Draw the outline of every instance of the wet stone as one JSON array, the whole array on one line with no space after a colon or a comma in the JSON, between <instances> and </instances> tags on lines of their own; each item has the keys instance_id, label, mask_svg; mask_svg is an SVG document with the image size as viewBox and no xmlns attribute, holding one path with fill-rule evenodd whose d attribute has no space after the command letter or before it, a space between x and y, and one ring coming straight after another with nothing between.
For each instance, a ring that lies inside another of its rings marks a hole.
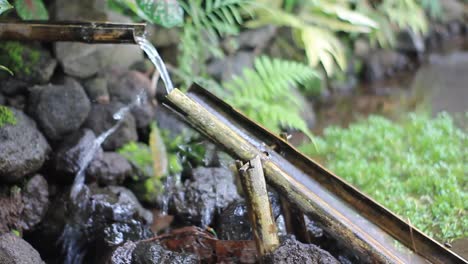
<instances>
[{"instance_id":1,"label":"wet stone","mask_svg":"<svg viewBox=\"0 0 468 264\"><path fill-rule=\"evenodd\" d=\"M55 85L35 86L30 89L31 93L29 99L28 111L35 119L47 138L55 140L58 140L67 134L75 131L81 126L86 119L91 108L90 102L82 86L75 80L70 78L66 78L64 83L60 85Z\"/></svg>"},{"instance_id":2,"label":"wet stone","mask_svg":"<svg viewBox=\"0 0 468 264\"><path fill-rule=\"evenodd\" d=\"M12 187L4 185L0 185L0 234L8 232L13 229L20 230L20 226L19 222L21 213L23 206L21 198L20 189L17 187Z\"/></svg>"},{"instance_id":3,"label":"wet stone","mask_svg":"<svg viewBox=\"0 0 468 264\"><path fill-rule=\"evenodd\" d=\"M48 185L46 180L41 174L37 174L31 178L22 189L22 194L23 210L21 214L21 224L24 230L30 230L42 220L46 213L49 205L49 196Z\"/></svg>"},{"instance_id":4,"label":"wet stone","mask_svg":"<svg viewBox=\"0 0 468 264\"><path fill-rule=\"evenodd\" d=\"M291 263L291 264L304 263L339 264L340 262L334 258L331 254L315 245L311 244L304 244L298 241L291 237L285 237L278 248L271 254L267 255L264 259L264 263L282 263L286 264Z\"/></svg>"},{"instance_id":5,"label":"wet stone","mask_svg":"<svg viewBox=\"0 0 468 264\"><path fill-rule=\"evenodd\" d=\"M112 117L121 109L127 105L117 102L112 102L104 105L100 104L93 104L92 109L84 125L87 128L93 130L96 135L100 135L115 125L117 121ZM132 114L127 114L117 130L104 141L102 145L103 149L107 151L113 151L121 147L125 144L131 141L136 141L138 138L135 119Z\"/></svg>"},{"instance_id":6,"label":"wet stone","mask_svg":"<svg viewBox=\"0 0 468 264\"><path fill-rule=\"evenodd\" d=\"M88 96L91 101L91 102L104 104L109 103L110 99L110 98L108 90L108 83L106 78L102 76L98 76L86 80L83 84L83 85Z\"/></svg>"},{"instance_id":7,"label":"wet stone","mask_svg":"<svg viewBox=\"0 0 468 264\"><path fill-rule=\"evenodd\" d=\"M138 243L135 249L132 254L132 263L137 264L169 263L182 264L199 263L198 259L195 255L187 253L179 253L168 250L163 247L158 243L154 242L148 242L146 243Z\"/></svg>"},{"instance_id":8,"label":"wet stone","mask_svg":"<svg viewBox=\"0 0 468 264\"><path fill-rule=\"evenodd\" d=\"M193 170L191 180L186 180L183 185L175 190L170 202L170 207L176 217L181 221L199 225L209 225L212 221L216 211L220 211L230 203L240 198L234 183L233 174L229 169L223 168L208 168L200 167Z\"/></svg>"},{"instance_id":9,"label":"wet stone","mask_svg":"<svg viewBox=\"0 0 468 264\"><path fill-rule=\"evenodd\" d=\"M56 152L54 158L54 168L56 173L59 178L59 181L71 183L76 175L80 169L82 165L83 161L87 155L90 155L89 151L91 150L96 138L95 134L91 130L87 129L83 129L69 136L61 143ZM99 158L102 154L102 149L99 148L95 154L95 158Z\"/></svg>"},{"instance_id":10,"label":"wet stone","mask_svg":"<svg viewBox=\"0 0 468 264\"><path fill-rule=\"evenodd\" d=\"M93 160L86 171L87 178L92 181L97 181L101 185L115 185L122 184L125 179L132 174L133 169L129 162L124 157L117 153L113 152L105 152L100 156Z\"/></svg>"},{"instance_id":11,"label":"wet stone","mask_svg":"<svg viewBox=\"0 0 468 264\"><path fill-rule=\"evenodd\" d=\"M146 127L150 124L154 117L154 107L152 106L148 96L151 86L151 81L142 73L135 71L131 71L123 73L111 77L109 83L109 91L111 98L111 100L120 102L126 105L134 103L138 96L142 97L142 105L133 107L131 111L135 119L137 127L140 128Z\"/></svg>"},{"instance_id":12,"label":"wet stone","mask_svg":"<svg viewBox=\"0 0 468 264\"><path fill-rule=\"evenodd\" d=\"M253 240L252 229L248 214L247 206L244 200L240 201L235 201L231 203L223 210L218 218L217 225L217 233L220 239L227 240ZM268 192L270 203L272 206L272 210L274 219L276 219L278 228L284 227L284 222L282 223L278 222L283 218L280 218L281 210L280 202L279 197L276 193L270 191Z\"/></svg>"},{"instance_id":13,"label":"wet stone","mask_svg":"<svg viewBox=\"0 0 468 264\"><path fill-rule=\"evenodd\" d=\"M41 258L38 252L29 244L21 238L11 233L7 233L0 236L0 263L9 264L39 264L44 263Z\"/></svg>"},{"instance_id":14,"label":"wet stone","mask_svg":"<svg viewBox=\"0 0 468 264\"><path fill-rule=\"evenodd\" d=\"M40 169L45 161L50 150L50 148L46 140L40 131L36 127L36 123L22 112L13 108L9 108L14 114L16 121L16 125L6 124L0 127L0 181L5 182L17 182L22 179L25 175L32 173Z\"/></svg>"}]
</instances>

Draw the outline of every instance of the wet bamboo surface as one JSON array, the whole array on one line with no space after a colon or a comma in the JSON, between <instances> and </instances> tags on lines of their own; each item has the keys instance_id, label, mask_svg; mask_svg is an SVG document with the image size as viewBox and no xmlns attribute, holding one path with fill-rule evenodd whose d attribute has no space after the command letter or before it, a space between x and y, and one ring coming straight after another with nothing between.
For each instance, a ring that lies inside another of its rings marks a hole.
<instances>
[{"instance_id":1,"label":"wet bamboo surface","mask_svg":"<svg viewBox=\"0 0 468 264\"><path fill-rule=\"evenodd\" d=\"M273 252L279 245L278 231L272 213L271 205L269 199L260 156L256 156L255 158L247 162L241 167L239 169L239 175L244 192L246 195L248 211L249 216L252 227L254 238L256 242L257 249L261 257Z\"/></svg>"},{"instance_id":2,"label":"wet bamboo surface","mask_svg":"<svg viewBox=\"0 0 468 264\"><path fill-rule=\"evenodd\" d=\"M289 201L319 224L328 234L333 236L344 246L356 253L362 263L452 263L468 263L460 257L433 240L392 213L312 160L304 156L283 140L247 118L203 89L195 86L188 96L176 89L166 96L166 105L182 116L191 125L217 144L224 147L227 152L246 162L258 155L261 157L267 182ZM274 150L268 146L275 146Z\"/></svg>"},{"instance_id":3,"label":"wet bamboo surface","mask_svg":"<svg viewBox=\"0 0 468 264\"><path fill-rule=\"evenodd\" d=\"M127 43L136 44L134 37L143 35L145 32L145 24L140 23L128 24L100 22L57 22L39 21L11 22L0 21L0 40L29 41L42 41L46 42L63 41L68 41L90 43Z\"/></svg>"}]
</instances>

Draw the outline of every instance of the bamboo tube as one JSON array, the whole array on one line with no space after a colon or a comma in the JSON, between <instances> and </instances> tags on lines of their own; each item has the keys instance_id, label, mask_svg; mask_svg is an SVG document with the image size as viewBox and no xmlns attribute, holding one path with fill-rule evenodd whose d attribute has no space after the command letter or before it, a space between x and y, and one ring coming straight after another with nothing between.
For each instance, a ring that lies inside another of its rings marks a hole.
<instances>
[{"instance_id":1,"label":"bamboo tube","mask_svg":"<svg viewBox=\"0 0 468 264\"><path fill-rule=\"evenodd\" d=\"M134 37L144 35L146 25L142 23L127 24L96 22L60 22L27 21L23 22L0 22L0 40L31 41L43 41L47 42L62 41L69 41L89 43L123 43L136 44Z\"/></svg>"},{"instance_id":2,"label":"bamboo tube","mask_svg":"<svg viewBox=\"0 0 468 264\"><path fill-rule=\"evenodd\" d=\"M256 156L256 157L243 165L239 170L239 174L244 192L245 193L249 216L257 249L261 257L273 252L279 246L279 239L277 233L277 227L272 215L272 211L269 199L260 156Z\"/></svg>"},{"instance_id":3,"label":"bamboo tube","mask_svg":"<svg viewBox=\"0 0 468 264\"><path fill-rule=\"evenodd\" d=\"M259 155L263 161L264 173L269 184L306 214L310 216L327 228L328 231L345 244L353 249L359 255L364 259L370 260L380 263L397 263L402 261L366 234L365 230L360 229L358 226L354 225L340 213L330 209L329 205L314 193L309 190L285 172L273 162L263 153L245 139L224 124L211 113L202 106L184 94L179 89L175 89L166 96L166 104L184 117L186 121L217 144L224 147L226 151L244 161L248 161Z\"/></svg>"}]
</instances>

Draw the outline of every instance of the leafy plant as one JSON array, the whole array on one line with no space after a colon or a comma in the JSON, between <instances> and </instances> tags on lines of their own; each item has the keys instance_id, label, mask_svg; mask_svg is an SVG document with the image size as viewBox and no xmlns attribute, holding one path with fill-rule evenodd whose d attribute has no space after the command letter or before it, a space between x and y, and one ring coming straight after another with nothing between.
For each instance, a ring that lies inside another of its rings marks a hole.
<instances>
[{"instance_id":1,"label":"leafy plant","mask_svg":"<svg viewBox=\"0 0 468 264\"><path fill-rule=\"evenodd\" d=\"M378 44L383 47L389 47L394 45L396 40L395 37L394 32L400 29L409 29L418 34L422 34L426 32L428 27L427 22L422 3L417 0L408 0L382 1L378 4L368 1L356 1L356 11L364 14L368 16L378 23L378 28L370 33L370 39L373 44Z\"/></svg>"},{"instance_id":2,"label":"leafy plant","mask_svg":"<svg viewBox=\"0 0 468 264\"><path fill-rule=\"evenodd\" d=\"M26 20L48 20L49 18L48 12L42 0L15 0L14 5L17 12L17 13L21 19Z\"/></svg>"},{"instance_id":3,"label":"leafy plant","mask_svg":"<svg viewBox=\"0 0 468 264\"><path fill-rule=\"evenodd\" d=\"M409 219L416 227L440 240L448 240L468 236L468 179L466 175L468 168L468 134L455 126L453 119L447 114L441 114L432 119L428 116L412 114L400 124L398 124L379 116L373 116L352 125L347 129L332 127L325 129L323 138L317 139L318 151L309 145L301 146L302 150L313 157L323 160L330 169L405 219Z\"/></svg>"},{"instance_id":4,"label":"leafy plant","mask_svg":"<svg viewBox=\"0 0 468 264\"><path fill-rule=\"evenodd\" d=\"M251 27L257 27L272 24L289 27L293 29L293 35L298 45L304 48L310 67L316 67L320 62L328 76L332 76L336 66L343 70L346 66L346 59L345 50L335 32L349 32L368 33L377 27L377 23L368 17L358 12L351 10L347 1L303 1L301 7L297 14L290 13L280 8L283 1L274 1L258 0L262 5L256 8L256 18L252 21L250 21L246 24Z\"/></svg>"},{"instance_id":5,"label":"leafy plant","mask_svg":"<svg viewBox=\"0 0 468 264\"><path fill-rule=\"evenodd\" d=\"M196 142L196 137L185 134L181 134L174 138L169 137L169 133L165 131L160 132L157 126L153 123L151 130L149 141L149 145L142 143L130 142L117 151L131 162L139 174L135 175L128 184L130 189L132 189L140 200L152 204L157 203L159 196L164 190L163 184L164 178L170 175L177 175L181 173L184 167L191 166L197 166L204 157L204 147Z\"/></svg>"},{"instance_id":6,"label":"leafy plant","mask_svg":"<svg viewBox=\"0 0 468 264\"><path fill-rule=\"evenodd\" d=\"M312 79L318 78L318 74L314 70L307 66L297 62L287 61L265 57L260 57L255 60L254 65L255 69L245 69L243 73L242 77L236 76L230 81L223 84L226 91L225 97L227 101L253 119L263 124L268 128L275 132L280 132L282 127L287 127L299 130L312 137L307 126L306 122L302 119L301 114L303 103L302 99L293 92L294 87L303 84Z\"/></svg>"},{"instance_id":7,"label":"leafy plant","mask_svg":"<svg viewBox=\"0 0 468 264\"><path fill-rule=\"evenodd\" d=\"M204 63L213 55L216 57L223 57L223 53L220 47L220 37L238 34L240 25L244 22L242 15L243 11L249 6L252 1L244 0L225 0L223 1L218 0L192 1L180 2L188 16L186 17L179 47L178 66L179 64L178 74L184 81L185 87L189 87L193 83L200 79L207 80Z\"/></svg>"},{"instance_id":8,"label":"leafy plant","mask_svg":"<svg viewBox=\"0 0 468 264\"><path fill-rule=\"evenodd\" d=\"M109 3L114 9L117 8L123 9L128 8L135 14L142 19L148 22L160 25L168 28L182 25L184 16L183 11L179 4L177 0L109 0Z\"/></svg>"},{"instance_id":9,"label":"leafy plant","mask_svg":"<svg viewBox=\"0 0 468 264\"><path fill-rule=\"evenodd\" d=\"M13 6L6 0L0 0L0 15L6 11L13 8Z\"/></svg>"}]
</instances>

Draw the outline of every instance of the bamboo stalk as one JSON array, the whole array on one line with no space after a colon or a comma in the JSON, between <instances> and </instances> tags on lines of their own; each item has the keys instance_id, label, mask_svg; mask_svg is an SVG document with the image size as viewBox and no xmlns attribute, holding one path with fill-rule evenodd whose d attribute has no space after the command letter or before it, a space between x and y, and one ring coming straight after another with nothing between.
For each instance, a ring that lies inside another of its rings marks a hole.
<instances>
[{"instance_id":1,"label":"bamboo stalk","mask_svg":"<svg viewBox=\"0 0 468 264\"><path fill-rule=\"evenodd\" d=\"M3 22L0 22L0 40L31 41L43 41L47 42L62 41L69 41L91 43L123 43L136 44L134 37L144 35L145 31L145 24L141 23L128 24L118 23L90 22L46 22L42 21L8 22Z\"/></svg>"},{"instance_id":2,"label":"bamboo stalk","mask_svg":"<svg viewBox=\"0 0 468 264\"><path fill-rule=\"evenodd\" d=\"M279 239L277 233L277 227L272 215L272 211L269 199L260 156L257 155L256 157L245 164L239 169L239 174L244 192L245 193L249 216L257 249L261 257L273 252L279 246Z\"/></svg>"},{"instance_id":3,"label":"bamboo stalk","mask_svg":"<svg viewBox=\"0 0 468 264\"><path fill-rule=\"evenodd\" d=\"M280 199L281 209L282 211L287 232L294 235L298 240L304 243L311 243L312 241L306 226L304 215L297 207L289 202L285 197L281 196ZM280 133L280 137L287 142L288 142L291 137L288 133Z\"/></svg>"},{"instance_id":4,"label":"bamboo stalk","mask_svg":"<svg viewBox=\"0 0 468 264\"><path fill-rule=\"evenodd\" d=\"M350 222L345 216L333 210L330 210L330 206L322 199L293 178L276 165L273 161L269 160L268 156L251 144L244 138L231 129L201 105L190 98L178 89L173 89L166 97L165 104L184 117L187 122L193 127L209 138L215 143L224 147L226 151L244 161L249 161L258 155L262 158L264 171L266 177L269 184L276 189L279 193L294 204L303 212L327 228L328 231L363 258L381 263L398 263L400 260L380 244L373 240L366 232Z\"/></svg>"}]
</instances>

